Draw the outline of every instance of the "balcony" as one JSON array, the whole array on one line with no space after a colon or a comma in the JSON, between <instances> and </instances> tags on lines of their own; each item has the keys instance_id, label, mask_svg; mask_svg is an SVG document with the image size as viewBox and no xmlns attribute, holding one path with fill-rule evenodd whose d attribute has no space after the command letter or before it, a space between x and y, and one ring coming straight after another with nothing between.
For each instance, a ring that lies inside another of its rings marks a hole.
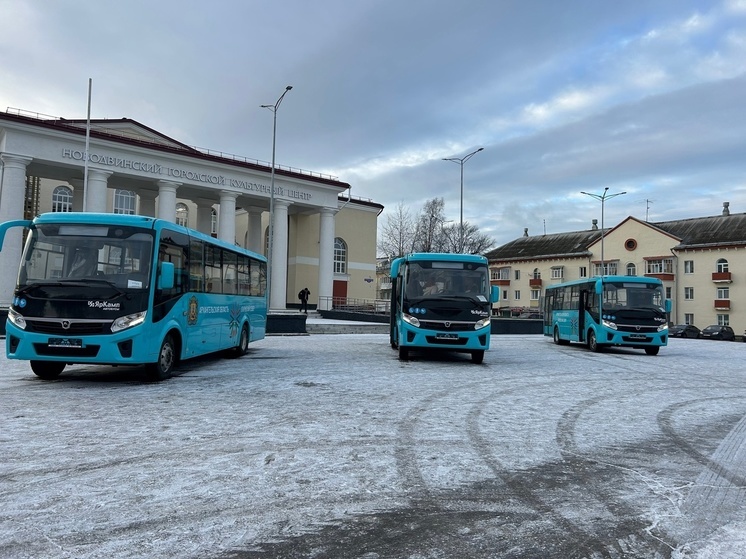
<instances>
[{"instance_id":1,"label":"balcony","mask_svg":"<svg viewBox=\"0 0 746 559\"><path fill-rule=\"evenodd\" d=\"M492 285L503 286L509 286L510 284L510 280L508 279L499 279L495 280L492 280Z\"/></svg>"},{"instance_id":2,"label":"balcony","mask_svg":"<svg viewBox=\"0 0 746 559\"><path fill-rule=\"evenodd\" d=\"M529 281L529 286L531 287L535 287L539 288L542 287L542 279L538 278L530 278Z\"/></svg>"},{"instance_id":3,"label":"balcony","mask_svg":"<svg viewBox=\"0 0 746 559\"><path fill-rule=\"evenodd\" d=\"M715 310L730 310L731 307L729 299L716 299L714 302L714 306Z\"/></svg>"},{"instance_id":4,"label":"balcony","mask_svg":"<svg viewBox=\"0 0 746 559\"><path fill-rule=\"evenodd\" d=\"M732 283L731 273L729 272L712 272L712 281L716 283Z\"/></svg>"}]
</instances>

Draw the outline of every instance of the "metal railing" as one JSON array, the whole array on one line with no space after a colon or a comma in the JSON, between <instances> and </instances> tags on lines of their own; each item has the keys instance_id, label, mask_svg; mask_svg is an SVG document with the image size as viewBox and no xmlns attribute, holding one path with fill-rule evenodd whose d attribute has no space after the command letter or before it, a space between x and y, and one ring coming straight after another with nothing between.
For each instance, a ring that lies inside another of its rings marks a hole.
<instances>
[{"instance_id":1,"label":"metal railing","mask_svg":"<svg viewBox=\"0 0 746 559\"><path fill-rule=\"evenodd\" d=\"M388 316L390 313L390 300L384 299L365 299L338 297L319 297L319 308L323 309L341 311L365 314L371 314Z\"/></svg>"}]
</instances>

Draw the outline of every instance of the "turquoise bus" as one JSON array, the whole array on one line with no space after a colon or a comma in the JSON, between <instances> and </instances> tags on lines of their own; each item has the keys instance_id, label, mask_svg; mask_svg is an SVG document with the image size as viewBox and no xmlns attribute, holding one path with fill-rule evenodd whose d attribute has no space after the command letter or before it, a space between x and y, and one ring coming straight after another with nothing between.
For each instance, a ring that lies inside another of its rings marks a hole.
<instances>
[{"instance_id":1,"label":"turquoise bus","mask_svg":"<svg viewBox=\"0 0 746 559\"><path fill-rule=\"evenodd\" d=\"M34 219L8 222L0 225L0 250L8 228L25 227L27 234L16 285L6 324L6 354L9 359L29 360L32 371L42 379L54 379L70 364L144 365L149 381L169 379L179 361L223 350L237 357L247 353L249 342L264 338L266 327L266 258L165 220L133 215L85 213L45 213Z\"/></svg>"},{"instance_id":2,"label":"turquoise bus","mask_svg":"<svg viewBox=\"0 0 746 559\"><path fill-rule=\"evenodd\" d=\"M408 360L410 350L426 351L435 349L469 353L473 363L482 363L484 355L490 344L492 303L498 300L498 288L490 286L488 264L486 257L475 255L432 253L413 253L392 261L390 274L392 282L391 301L390 340L392 348L397 349L401 360Z\"/></svg>"},{"instance_id":3,"label":"turquoise bus","mask_svg":"<svg viewBox=\"0 0 746 559\"><path fill-rule=\"evenodd\" d=\"M660 347L667 345L668 337L668 314L671 310L671 301L665 298L665 291L660 279L647 277L617 276L599 276L546 287L544 298L544 335L551 336L555 344L585 343L591 351L598 352L610 346L618 346L642 349L649 355L658 355Z\"/></svg>"}]
</instances>

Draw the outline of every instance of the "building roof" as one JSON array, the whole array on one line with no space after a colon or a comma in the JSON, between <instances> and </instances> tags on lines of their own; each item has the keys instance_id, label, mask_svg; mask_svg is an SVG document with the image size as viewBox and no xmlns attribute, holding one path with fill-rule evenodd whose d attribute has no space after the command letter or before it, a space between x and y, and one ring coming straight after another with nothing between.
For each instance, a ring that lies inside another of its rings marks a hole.
<instances>
[{"instance_id":1,"label":"building roof","mask_svg":"<svg viewBox=\"0 0 746 559\"><path fill-rule=\"evenodd\" d=\"M732 246L746 246L746 213L730 214L725 205L723 215L658 222L644 222L630 216L613 229L617 228L627 221L634 220L654 228L672 237L675 244L672 249L679 250ZM601 237L601 229L532 236L525 235L485 254L491 264L520 260L532 260L574 257L586 257L591 254L589 247ZM604 235L608 235L612 229L604 229Z\"/></svg>"}]
</instances>

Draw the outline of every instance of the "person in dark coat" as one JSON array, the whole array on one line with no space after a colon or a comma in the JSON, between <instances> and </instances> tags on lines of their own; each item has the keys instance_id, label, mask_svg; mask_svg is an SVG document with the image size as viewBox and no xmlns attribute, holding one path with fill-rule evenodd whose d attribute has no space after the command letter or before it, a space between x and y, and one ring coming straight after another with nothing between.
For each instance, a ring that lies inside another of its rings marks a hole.
<instances>
[{"instance_id":1,"label":"person in dark coat","mask_svg":"<svg viewBox=\"0 0 746 559\"><path fill-rule=\"evenodd\" d=\"M308 301L310 294L310 290L306 287L300 291L298 295L301 302L300 312L303 312L307 314L307 307Z\"/></svg>"}]
</instances>

